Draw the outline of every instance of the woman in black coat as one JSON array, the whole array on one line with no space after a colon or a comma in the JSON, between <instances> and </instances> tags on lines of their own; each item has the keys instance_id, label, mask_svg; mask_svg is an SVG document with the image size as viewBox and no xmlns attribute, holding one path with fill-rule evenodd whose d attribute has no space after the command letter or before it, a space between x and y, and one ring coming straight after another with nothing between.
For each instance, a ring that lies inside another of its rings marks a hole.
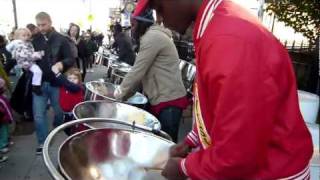
<instances>
[{"instance_id":1,"label":"woman in black coat","mask_svg":"<svg viewBox=\"0 0 320 180\"><path fill-rule=\"evenodd\" d=\"M81 68L80 62L82 62L82 81L84 81L86 73L86 69L89 57L89 53L85 42L80 36L80 28L78 25L71 23L71 24L68 31L68 35L72 41L76 45L78 53L77 51L77 55L76 60L77 66L80 70Z\"/></svg>"}]
</instances>

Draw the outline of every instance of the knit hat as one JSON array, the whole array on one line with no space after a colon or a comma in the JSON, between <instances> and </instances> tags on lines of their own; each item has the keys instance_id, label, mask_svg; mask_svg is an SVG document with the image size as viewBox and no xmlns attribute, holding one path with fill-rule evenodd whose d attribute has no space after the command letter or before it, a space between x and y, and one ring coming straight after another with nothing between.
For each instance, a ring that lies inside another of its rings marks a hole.
<instances>
[{"instance_id":1,"label":"knit hat","mask_svg":"<svg viewBox=\"0 0 320 180\"><path fill-rule=\"evenodd\" d=\"M132 16L132 18L136 20L150 23L154 23L155 20L154 19L152 10L148 8L148 0L139 0L137 4L136 8Z\"/></svg>"},{"instance_id":2,"label":"knit hat","mask_svg":"<svg viewBox=\"0 0 320 180\"><path fill-rule=\"evenodd\" d=\"M143 11L147 8L149 1L147 0L138 0L138 2L135 9L133 14L132 17L134 17L138 16L143 12L145 12Z\"/></svg>"}]
</instances>

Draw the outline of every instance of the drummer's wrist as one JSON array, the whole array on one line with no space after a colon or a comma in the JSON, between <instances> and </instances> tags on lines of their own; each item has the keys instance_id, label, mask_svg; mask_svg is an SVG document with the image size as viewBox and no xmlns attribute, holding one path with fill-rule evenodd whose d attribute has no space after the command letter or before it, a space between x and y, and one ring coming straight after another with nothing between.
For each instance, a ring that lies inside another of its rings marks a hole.
<instances>
[{"instance_id":1,"label":"drummer's wrist","mask_svg":"<svg viewBox=\"0 0 320 180\"><path fill-rule=\"evenodd\" d=\"M188 177L187 169L186 168L186 163L185 165L186 161L186 158L182 158L184 159L181 159L179 165L180 165L179 168L180 173L181 173L186 177Z\"/></svg>"}]
</instances>

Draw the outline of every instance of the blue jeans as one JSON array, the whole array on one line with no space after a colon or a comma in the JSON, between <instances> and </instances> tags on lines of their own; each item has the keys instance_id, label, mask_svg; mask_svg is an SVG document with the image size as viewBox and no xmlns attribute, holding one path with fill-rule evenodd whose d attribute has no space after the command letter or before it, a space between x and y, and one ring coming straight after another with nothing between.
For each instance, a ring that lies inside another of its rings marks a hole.
<instances>
[{"instance_id":1,"label":"blue jeans","mask_svg":"<svg viewBox=\"0 0 320 180\"><path fill-rule=\"evenodd\" d=\"M161 130L162 130L170 135L173 141L173 142L177 142L180 122L182 115L182 109L181 109L177 107L170 106L170 107L163 108L160 112L158 118L161 124Z\"/></svg>"},{"instance_id":2,"label":"blue jeans","mask_svg":"<svg viewBox=\"0 0 320 180\"><path fill-rule=\"evenodd\" d=\"M9 124L3 123L5 124L0 124L0 149L4 148L8 145L9 133Z\"/></svg>"},{"instance_id":3,"label":"blue jeans","mask_svg":"<svg viewBox=\"0 0 320 180\"><path fill-rule=\"evenodd\" d=\"M43 144L47 136L49 131L48 128L47 111L47 107L48 101L50 98L50 103L54 111L54 119L53 126L56 127L62 124L63 122L63 112L59 104L59 88L51 86L49 82L43 82L41 88L42 94L43 95L39 96L34 93L33 94L33 112L35 123L36 133L38 141L39 144Z\"/></svg>"}]
</instances>

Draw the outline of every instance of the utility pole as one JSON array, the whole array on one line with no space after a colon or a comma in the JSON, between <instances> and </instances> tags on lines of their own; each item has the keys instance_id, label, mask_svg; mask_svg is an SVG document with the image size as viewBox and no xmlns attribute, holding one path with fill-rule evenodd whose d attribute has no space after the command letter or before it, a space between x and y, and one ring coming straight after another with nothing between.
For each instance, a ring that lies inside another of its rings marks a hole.
<instances>
[{"instance_id":1,"label":"utility pole","mask_svg":"<svg viewBox=\"0 0 320 180\"><path fill-rule=\"evenodd\" d=\"M258 11L258 16L261 21L262 22L263 22L264 8L265 0L258 0L259 4Z\"/></svg>"},{"instance_id":2,"label":"utility pole","mask_svg":"<svg viewBox=\"0 0 320 180\"><path fill-rule=\"evenodd\" d=\"M16 0L12 0L13 8L14 18L15 28L19 27L18 26L17 13L16 4Z\"/></svg>"},{"instance_id":3,"label":"utility pole","mask_svg":"<svg viewBox=\"0 0 320 180\"><path fill-rule=\"evenodd\" d=\"M319 67L318 72L318 81L317 92L320 97L320 34L317 39L316 45L317 43L316 48L316 52L318 53L316 53L318 56L318 62L319 66L318 69ZM320 109L319 110L320 112Z\"/></svg>"}]
</instances>

